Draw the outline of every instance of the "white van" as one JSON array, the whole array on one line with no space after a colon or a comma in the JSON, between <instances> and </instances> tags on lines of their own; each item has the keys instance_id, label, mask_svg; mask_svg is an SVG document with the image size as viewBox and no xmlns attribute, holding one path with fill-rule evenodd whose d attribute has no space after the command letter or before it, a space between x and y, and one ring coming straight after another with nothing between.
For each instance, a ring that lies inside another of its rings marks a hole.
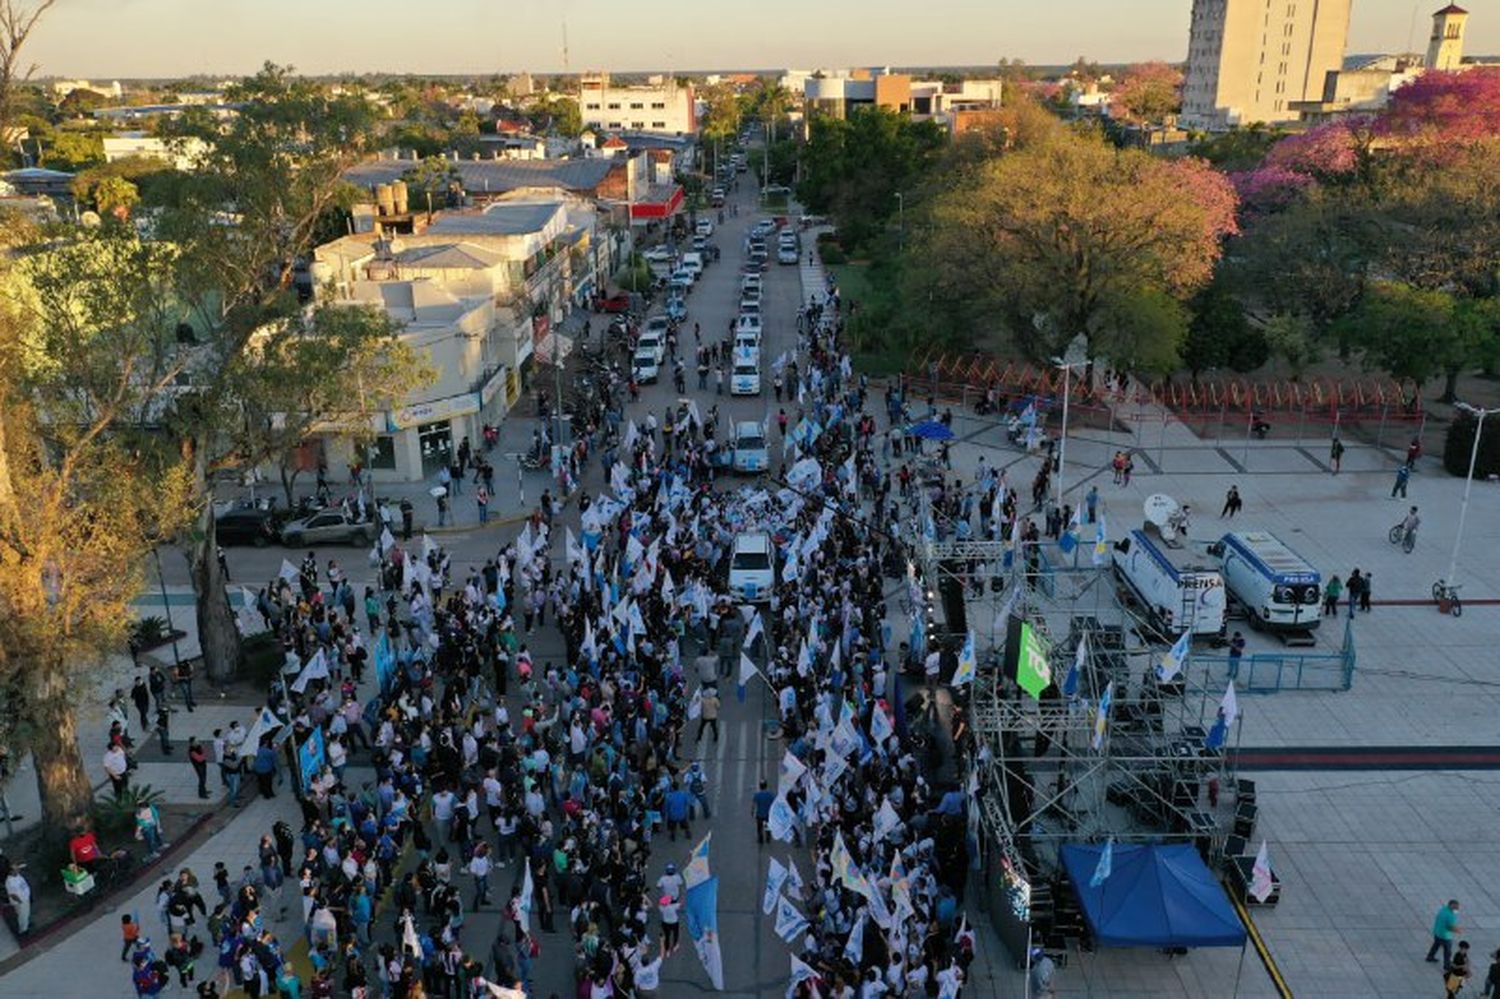
<instances>
[{"instance_id":1,"label":"white van","mask_svg":"<svg viewBox=\"0 0 1500 999\"><path fill-rule=\"evenodd\" d=\"M763 532L740 534L736 538L730 560L728 587L732 597L751 602L767 602L775 582L775 572L772 546L770 536Z\"/></svg>"},{"instance_id":2,"label":"white van","mask_svg":"<svg viewBox=\"0 0 1500 999\"><path fill-rule=\"evenodd\" d=\"M686 269L691 271L695 280L702 275L704 268L703 255L699 252L688 252L683 254L679 264L679 268Z\"/></svg>"},{"instance_id":3,"label":"white van","mask_svg":"<svg viewBox=\"0 0 1500 999\"><path fill-rule=\"evenodd\" d=\"M1131 531L1113 547L1113 569L1138 600L1146 616L1162 631L1173 636L1190 629L1194 635L1217 635L1224 631L1226 602L1223 579L1212 558L1185 544L1169 544L1162 539L1155 524L1147 524L1141 529Z\"/></svg>"}]
</instances>

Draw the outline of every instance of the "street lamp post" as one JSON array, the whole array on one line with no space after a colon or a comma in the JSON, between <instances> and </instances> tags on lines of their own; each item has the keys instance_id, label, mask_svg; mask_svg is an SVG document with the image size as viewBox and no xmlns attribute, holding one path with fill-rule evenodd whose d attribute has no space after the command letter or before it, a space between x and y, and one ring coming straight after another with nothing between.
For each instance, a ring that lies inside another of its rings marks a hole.
<instances>
[{"instance_id":1,"label":"street lamp post","mask_svg":"<svg viewBox=\"0 0 1500 999\"><path fill-rule=\"evenodd\" d=\"M1457 531L1451 554L1449 567L1445 579L1446 584L1450 586L1454 584L1456 569L1456 562L1462 541L1470 495L1484 421L1486 417L1500 412L1500 408L1487 409L1460 402L1455 405L1456 409L1466 412L1475 417L1477 421L1467 473L1465 487L1462 497Z\"/></svg>"},{"instance_id":2,"label":"street lamp post","mask_svg":"<svg viewBox=\"0 0 1500 999\"><path fill-rule=\"evenodd\" d=\"M1061 508L1063 493L1063 481L1065 469L1065 452L1069 411L1071 374L1071 368L1087 364L1087 337L1080 333L1069 344L1062 358L1052 358L1054 365L1062 369L1064 380L1064 391L1061 434L1058 445L1058 451L1056 485L1056 502Z\"/></svg>"},{"instance_id":3,"label":"street lamp post","mask_svg":"<svg viewBox=\"0 0 1500 999\"><path fill-rule=\"evenodd\" d=\"M898 202L898 252L904 252L904 198L903 193L898 191L893 193Z\"/></svg>"}]
</instances>

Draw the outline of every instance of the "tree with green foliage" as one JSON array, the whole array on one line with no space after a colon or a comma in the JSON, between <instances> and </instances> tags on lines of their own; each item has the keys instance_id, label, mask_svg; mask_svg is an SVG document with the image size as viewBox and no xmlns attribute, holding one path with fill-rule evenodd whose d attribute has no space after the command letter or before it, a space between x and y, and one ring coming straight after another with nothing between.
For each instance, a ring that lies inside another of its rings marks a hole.
<instances>
[{"instance_id":1,"label":"tree with green foliage","mask_svg":"<svg viewBox=\"0 0 1500 999\"><path fill-rule=\"evenodd\" d=\"M941 126L931 121L914 121L910 117L886 108L870 108L857 111L844 120L819 115L812 120L810 136L802 151L802 179L797 188L798 198L815 213L830 215L838 226L841 240L850 249L861 248L882 233L898 209L897 193L909 199L938 161L947 139Z\"/></svg>"},{"instance_id":2,"label":"tree with green foliage","mask_svg":"<svg viewBox=\"0 0 1500 999\"><path fill-rule=\"evenodd\" d=\"M140 193L136 186L130 181L120 176L104 176L93 186L92 195L95 210L102 214L111 214L123 218L128 216L130 212L140 201Z\"/></svg>"},{"instance_id":3,"label":"tree with green foliage","mask_svg":"<svg viewBox=\"0 0 1500 999\"><path fill-rule=\"evenodd\" d=\"M1456 396L1456 377L1466 368L1479 366L1485 358L1494 358L1500 339L1500 300L1463 298L1447 291L1422 289L1395 280L1373 281L1357 307L1338 322L1338 333L1370 364L1398 378L1421 385L1440 375L1447 377L1442 401L1451 402Z\"/></svg>"},{"instance_id":4,"label":"tree with green foliage","mask_svg":"<svg viewBox=\"0 0 1500 999\"><path fill-rule=\"evenodd\" d=\"M155 308L171 281L171 248L141 244L128 227L110 222L96 231L74 231L61 244L8 219L0 227L6 247L20 252L0 257L5 294L0 297L0 526L0 741L17 761L28 750L35 764L44 837L61 844L88 816L94 792L80 752L76 714L106 657L122 650L132 602L142 589L146 557L161 536L173 533L190 518L190 475L178 452L139 430L181 369L181 349L175 340L173 317ZM82 281L78 274L107 275L105 280Z\"/></svg>"},{"instance_id":5,"label":"tree with green foliage","mask_svg":"<svg viewBox=\"0 0 1500 999\"><path fill-rule=\"evenodd\" d=\"M934 199L920 252L937 300L962 327L1001 327L1029 357L1049 357L1082 332L1096 351L1107 347L1122 363L1133 359L1159 370L1185 335L1185 312L1166 306L1166 300L1183 301L1210 280L1224 237L1235 231L1233 190L1223 177L1195 159L1163 160L1137 150L1116 150L1096 136L1067 133L1000 155L965 173L964 182L947 187ZM1152 321L1164 323L1158 334L1152 332Z\"/></svg>"},{"instance_id":6,"label":"tree with green foliage","mask_svg":"<svg viewBox=\"0 0 1500 999\"><path fill-rule=\"evenodd\" d=\"M79 171L102 164L104 160L102 134L97 132L67 130L54 132L50 146L43 150L42 161L48 168L70 171Z\"/></svg>"},{"instance_id":7,"label":"tree with green foliage","mask_svg":"<svg viewBox=\"0 0 1500 999\"><path fill-rule=\"evenodd\" d=\"M270 64L229 92L241 111L224 122L204 113L189 114L173 126L175 134L203 141L207 150L179 204L161 213L156 236L177 248L172 295L199 343L191 375L192 391L178 395L163 417L164 429L192 470L192 524L185 537L205 666L216 683L233 676L241 661L240 641L217 559L211 482L220 470L250 467L275 457L286 435L309 436L314 428L331 420L352 424L351 408L379 412L385 400L402 396L416 372L397 362L390 384L363 383L356 393L338 398L338 412L282 411L279 418L246 420L245 413L277 413L290 380L308 386L339 383L361 355L399 357L400 346L382 315L368 310L304 309L294 286L295 268L308 256L320 222L342 194L343 174L376 147L378 139L370 105L359 97L337 96ZM327 396L308 394L309 405Z\"/></svg>"},{"instance_id":8,"label":"tree with green foliage","mask_svg":"<svg viewBox=\"0 0 1500 999\"><path fill-rule=\"evenodd\" d=\"M1241 302L1232 292L1226 281L1217 279L1196 295L1190 304L1192 315L1180 352L1182 365L1187 368L1195 380L1204 370L1227 369L1238 372L1254 371L1269 359L1269 348L1263 333L1253 328Z\"/></svg>"},{"instance_id":9,"label":"tree with green foliage","mask_svg":"<svg viewBox=\"0 0 1500 999\"><path fill-rule=\"evenodd\" d=\"M1183 75L1179 69L1162 62L1149 62L1130 66L1113 92L1111 106L1122 112L1126 120L1139 124L1156 125L1163 124L1180 110Z\"/></svg>"}]
</instances>

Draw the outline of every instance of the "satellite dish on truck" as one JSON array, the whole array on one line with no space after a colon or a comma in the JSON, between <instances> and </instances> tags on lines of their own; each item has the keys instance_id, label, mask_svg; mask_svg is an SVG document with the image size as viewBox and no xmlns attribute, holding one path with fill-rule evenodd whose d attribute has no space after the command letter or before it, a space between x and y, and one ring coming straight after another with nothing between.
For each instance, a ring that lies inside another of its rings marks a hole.
<instances>
[{"instance_id":1,"label":"satellite dish on truck","mask_svg":"<svg viewBox=\"0 0 1500 999\"><path fill-rule=\"evenodd\" d=\"M1163 541L1170 542L1177 538L1176 516L1179 510L1177 502L1171 497L1165 494L1157 493L1149 496L1143 503L1145 522L1155 526Z\"/></svg>"}]
</instances>

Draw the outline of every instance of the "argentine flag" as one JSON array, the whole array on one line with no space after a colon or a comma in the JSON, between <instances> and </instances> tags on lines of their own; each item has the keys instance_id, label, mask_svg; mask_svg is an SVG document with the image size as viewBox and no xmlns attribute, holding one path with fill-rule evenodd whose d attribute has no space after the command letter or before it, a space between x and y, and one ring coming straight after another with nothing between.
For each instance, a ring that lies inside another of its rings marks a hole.
<instances>
[{"instance_id":1,"label":"argentine flag","mask_svg":"<svg viewBox=\"0 0 1500 999\"><path fill-rule=\"evenodd\" d=\"M1158 680L1163 683L1170 682L1181 670L1190 652L1191 630L1184 632L1176 641L1162 661L1157 670Z\"/></svg>"}]
</instances>

